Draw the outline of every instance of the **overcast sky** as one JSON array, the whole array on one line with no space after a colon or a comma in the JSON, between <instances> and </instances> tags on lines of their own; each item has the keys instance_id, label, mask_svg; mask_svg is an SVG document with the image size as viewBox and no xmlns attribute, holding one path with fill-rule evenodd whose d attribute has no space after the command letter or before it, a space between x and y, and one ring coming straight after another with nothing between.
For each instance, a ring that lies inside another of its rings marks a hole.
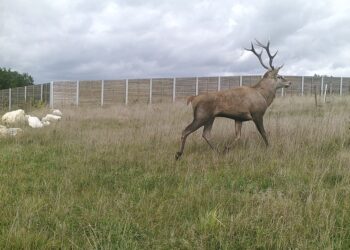
<instances>
[{"instance_id":1,"label":"overcast sky","mask_svg":"<svg viewBox=\"0 0 350 250\"><path fill-rule=\"evenodd\" d=\"M285 64L281 74L290 75L315 75L350 76L350 2L337 0L321 1L289 0L285 1L261 0L250 1L226 0L207 1L193 0L77 0L0 0L0 66L27 73L33 76L36 83L65 79L107 79L194 76L250 74L261 74L265 71L260 65L256 57L242 48L250 46L250 41L256 38L264 42L271 39L271 50L279 50L275 65Z\"/></svg>"}]
</instances>

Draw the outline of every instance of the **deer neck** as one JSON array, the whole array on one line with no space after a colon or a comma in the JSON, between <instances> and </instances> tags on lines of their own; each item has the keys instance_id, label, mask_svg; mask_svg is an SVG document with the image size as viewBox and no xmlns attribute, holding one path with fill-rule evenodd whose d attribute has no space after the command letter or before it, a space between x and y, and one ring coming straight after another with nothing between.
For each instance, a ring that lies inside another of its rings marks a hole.
<instances>
[{"instance_id":1,"label":"deer neck","mask_svg":"<svg viewBox=\"0 0 350 250\"><path fill-rule=\"evenodd\" d=\"M262 79L262 80L258 82L255 86L253 86L265 99L268 106L270 106L274 99L276 94L276 89L274 86L274 84L271 84L268 79Z\"/></svg>"}]
</instances>

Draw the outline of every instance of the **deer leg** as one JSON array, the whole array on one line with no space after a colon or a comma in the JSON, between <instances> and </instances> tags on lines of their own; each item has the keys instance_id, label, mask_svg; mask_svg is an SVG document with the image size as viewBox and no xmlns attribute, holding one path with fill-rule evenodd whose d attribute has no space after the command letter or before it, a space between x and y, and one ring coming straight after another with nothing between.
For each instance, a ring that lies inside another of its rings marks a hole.
<instances>
[{"instance_id":1,"label":"deer leg","mask_svg":"<svg viewBox=\"0 0 350 250\"><path fill-rule=\"evenodd\" d=\"M267 147L269 145L266 133L264 127L263 122L263 118L261 117L255 117L257 118L253 119L254 122L264 141Z\"/></svg>"},{"instance_id":2,"label":"deer leg","mask_svg":"<svg viewBox=\"0 0 350 250\"><path fill-rule=\"evenodd\" d=\"M180 158L183 153L183 152L185 145L187 136L194 132L195 131L202 126L203 126L203 122L197 121L199 120L194 119L191 124L190 124L183 130L181 138L181 143L180 150L176 153L175 158L176 160Z\"/></svg>"},{"instance_id":3,"label":"deer leg","mask_svg":"<svg viewBox=\"0 0 350 250\"><path fill-rule=\"evenodd\" d=\"M214 149L214 148L212 144L211 144L209 140L210 140L212 126L214 121L214 119L212 119L208 121L204 126L204 127L203 131L202 136L211 148L213 151Z\"/></svg>"},{"instance_id":4,"label":"deer leg","mask_svg":"<svg viewBox=\"0 0 350 250\"><path fill-rule=\"evenodd\" d=\"M235 138L233 143L235 143L240 139L241 135L242 121L235 120L235 134L236 138ZM231 145L226 145L224 149L224 153L230 152L228 151L231 149Z\"/></svg>"},{"instance_id":5,"label":"deer leg","mask_svg":"<svg viewBox=\"0 0 350 250\"><path fill-rule=\"evenodd\" d=\"M236 137L234 141L235 142L237 142L241 137L241 131L242 125L242 121L237 121L236 119L235 124L235 133Z\"/></svg>"}]
</instances>

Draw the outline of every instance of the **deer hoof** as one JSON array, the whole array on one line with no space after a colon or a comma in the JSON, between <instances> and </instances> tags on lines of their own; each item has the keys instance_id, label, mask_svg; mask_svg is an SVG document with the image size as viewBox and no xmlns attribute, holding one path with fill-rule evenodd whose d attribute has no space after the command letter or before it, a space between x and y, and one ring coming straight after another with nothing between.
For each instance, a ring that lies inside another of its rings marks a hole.
<instances>
[{"instance_id":1,"label":"deer hoof","mask_svg":"<svg viewBox=\"0 0 350 250\"><path fill-rule=\"evenodd\" d=\"M177 152L175 155L175 160L177 160L181 157L182 153L181 152Z\"/></svg>"}]
</instances>

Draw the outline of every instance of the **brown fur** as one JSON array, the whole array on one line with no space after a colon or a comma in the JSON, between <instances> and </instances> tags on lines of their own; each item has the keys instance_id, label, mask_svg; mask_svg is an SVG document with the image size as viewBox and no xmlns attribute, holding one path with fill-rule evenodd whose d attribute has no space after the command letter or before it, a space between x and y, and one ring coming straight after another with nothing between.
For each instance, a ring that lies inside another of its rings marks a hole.
<instances>
[{"instance_id":1,"label":"brown fur","mask_svg":"<svg viewBox=\"0 0 350 250\"><path fill-rule=\"evenodd\" d=\"M195 96L190 96L187 100L187 104L192 103L194 117L192 123L185 128L182 133L180 150L176 153L176 160L182 155L184 148L187 136L201 127L204 126L203 132L202 136L213 150L213 147L209 140L210 134L213 123L216 117L225 117L235 120L236 136L236 141L240 138L242 122L253 120L266 145L268 145L268 142L265 130L263 124L263 117L267 109L275 98L276 90L282 87L288 87L291 83L277 74L280 68L268 70L260 81L252 87L244 86L227 90Z\"/></svg>"}]
</instances>

